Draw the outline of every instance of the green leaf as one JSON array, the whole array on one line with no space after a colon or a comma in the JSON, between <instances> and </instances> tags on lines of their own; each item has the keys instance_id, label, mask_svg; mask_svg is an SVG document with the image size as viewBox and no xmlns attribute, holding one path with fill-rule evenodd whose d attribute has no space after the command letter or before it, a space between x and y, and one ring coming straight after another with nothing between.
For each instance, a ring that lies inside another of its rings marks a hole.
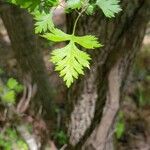
<instances>
[{"instance_id":1,"label":"green leaf","mask_svg":"<svg viewBox=\"0 0 150 150\"><path fill-rule=\"evenodd\" d=\"M86 35L86 36L79 37L75 36L74 39L74 41L85 48L89 49L93 49L98 48L103 46L98 42L98 39L94 36L90 35Z\"/></svg>"},{"instance_id":2,"label":"green leaf","mask_svg":"<svg viewBox=\"0 0 150 150\"><path fill-rule=\"evenodd\" d=\"M98 39L94 36L89 35L87 36L83 36L77 37L79 36L71 35L67 34L62 31L58 29L54 29L50 32L52 33L47 33L42 36L43 37L47 39L52 41L57 42L69 41L69 44L67 45L63 48L57 49L52 52L52 56L51 61L56 65L55 70L58 71L59 71L60 75L66 83L67 87L70 87L74 80L74 79L78 79L79 75L83 75L84 73L84 67L89 68L89 61L91 60L90 55L85 52L82 51L77 48L76 43L87 49L92 49L97 48L102 46L98 41Z\"/></svg>"},{"instance_id":3,"label":"green leaf","mask_svg":"<svg viewBox=\"0 0 150 150\"><path fill-rule=\"evenodd\" d=\"M7 0L7 2L17 5L18 5L22 8L25 8L29 10L29 11L33 11L37 8L39 8L41 1L39 0L31 0L33 1L29 0Z\"/></svg>"},{"instance_id":4,"label":"green leaf","mask_svg":"<svg viewBox=\"0 0 150 150\"><path fill-rule=\"evenodd\" d=\"M44 3L45 1L45 5L52 7L54 6L58 6L59 2L59 0L45 0Z\"/></svg>"},{"instance_id":5,"label":"green leaf","mask_svg":"<svg viewBox=\"0 0 150 150\"><path fill-rule=\"evenodd\" d=\"M96 2L96 6L97 4L101 10L102 10L105 15L105 16L110 18L115 17L115 13L119 13L122 9L121 9L119 4L120 0L97 0Z\"/></svg>"},{"instance_id":6,"label":"green leaf","mask_svg":"<svg viewBox=\"0 0 150 150\"><path fill-rule=\"evenodd\" d=\"M23 85L19 84L14 88L16 89L14 89L16 93L18 93L22 92L24 88Z\"/></svg>"},{"instance_id":7,"label":"green leaf","mask_svg":"<svg viewBox=\"0 0 150 150\"><path fill-rule=\"evenodd\" d=\"M22 92L23 88L23 85L19 84L16 79L12 78L10 78L7 82L7 87L12 90L13 90L17 93L18 93Z\"/></svg>"},{"instance_id":8,"label":"green leaf","mask_svg":"<svg viewBox=\"0 0 150 150\"><path fill-rule=\"evenodd\" d=\"M122 136L125 130L125 126L124 122L118 122L116 126L116 135L117 139L120 139Z\"/></svg>"},{"instance_id":9,"label":"green leaf","mask_svg":"<svg viewBox=\"0 0 150 150\"><path fill-rule=\"evenodd\" d=\"M72 40L72 41L77 43L85 48L90 49L92 49L102 47L102 46L98 41L98 39L94 36L90 35L82 36L76 36L67 34L60 30L55 28L55 29L52 30L51 33L47 33L42 36L43 37L54 42L59 42L68 41Z\"/></svg>"},{"instance_id":10,"label":"green leaf","mask_svg":"<svg viewBox=\"0 0 150 150\"><path fill-rule=\"evenodd\" d=\"M4 102L12 104L15 103L16 97L16 95L14 91L12 90L10 90L6 92L2 97L2 99Z\"/></svg>"},{"instance_id":11,"label":"green leaf","mask_svg":"<svg viewBox=\"0 0 150 150\"><path fill-rule=\"evenodd\" d=\"M6 0L7 2L20 6L21 8L25 8L26 9L30 12L34 12L36 10L50 10L48 9L54 6L58 6L59 2L59 0L43 0L45 1L37 0Z\"/></svg>"},{"instance_id":12,"label":"green leaf","mask_svg":"<svg viewBox=\"0 0 150 150\"><path fill-rule=\"evenodd\" d=\"M16 139L17 137L16 131L11 128L7 128L6 131L6 135L9 136L10 141L12 139Z\"/></svg>"},{"instance_id":13,"label":"green leaf","mask_svg":"<svg viewBox=\"0 0 150 150\"><path fill-rule=\"evenodd\" d=\"M84 72L83 71L84 67L88 67L89 69L89 60L91 59L89 55L88 54L84 52L79 50L75 45L74 42L70 42L66 47L59 49L57 49L52 52L52 56L51 60L56 66L56 71L58 71L60 72L60 76L64 78L64 80L66 83L67 87L70 87L74 80L74 78L78 79L79 74L82 74L83 76Z\"/></svg>"},{"instance_id":14,"label":"green leaf","mask_svg":"<svg viewBox=\"0 0 150 150\"><path fill-rule=\"evenodd\" d=\"M118 115L118 122L117 120L115 131L117 139L120 139L124 133L125 131L125 125L124 116L123 112L120 111Z\"/></svg>"},{"instance_id":15,"label":"green leaf","mask_svg":"<svg viewBox=\"0 0 150 150\"><path fill-rule=\"evenodd\" d=\"M70 40L71 37L72 36L65 33L60 30L55 28L56 29L51 30L51 33L47 33L42 36L43 37L54 42L61 42Z\"/></svg>"},{"instance_id":16,"label":"green leaf","mask_svg":"<svg viewBox=\"0 0 150 150\"><path fill-rule=\"evenodd\" d=\"M23 140L19 139L17 141L17 146L19 150L28 150L28 146L27 145Z\"/></svg>"},{"instance_id":17,"label":"green leaf","mask_svg":"<svg viewBox=\"0 0 150 150\"><path fill-rule=\"evenodd\" d=\"M60 130L62 131L60 131L56 133L55 133L54 137L59 143L59 144L63 145L67 143L67 136L64 131Z\"/></svg>"},{"instance_id":18,"label":"green leaf","mask_svg":"<svg viewBox=\"0 0 150 150\"><path fill-rule=\"evenodd\" d=\"M10 89L15 89L15 88L18 84L19 83L15 80L17 79L11 78L7 81L7 87Z\"/></svg>"},{"instance_id":19,"label":"green leaf","mask_svg":"<svg viewBox=\"0 0 150 150\"><path fill-rule=\"evenodd\" d=\"M87 16L88 15L92 15L94 12L94 5L89 5L86 11Z\"/></svg>"},{"instance_id":20,"label":"green leaf","mask_svg":"<svg viewBox=\"0 0 150 150\"><path fill-rule=\"evenodd\" d=\"M40 33L45 32L49 30L49 31L54 29L54 24L52 19L53 15L53 9L51 9L50 13L47 14L46 12L42 12L42 13L38 11L37 11L33 13L31 13L35 16L34 19L36 20L35 27L35 33Z\"/></svg>"},{"instance_id":21,"label":"green leaf","mask_svg":"<svg viewBox=\"0 0 150 150\"><path fill-rule=\"evenodd\" d=\"M67 3L67 8L76 9L80 9L82 5L80 4L82 4L81 1L82 0L68 0Z\"/></svg>"}]
</instances>

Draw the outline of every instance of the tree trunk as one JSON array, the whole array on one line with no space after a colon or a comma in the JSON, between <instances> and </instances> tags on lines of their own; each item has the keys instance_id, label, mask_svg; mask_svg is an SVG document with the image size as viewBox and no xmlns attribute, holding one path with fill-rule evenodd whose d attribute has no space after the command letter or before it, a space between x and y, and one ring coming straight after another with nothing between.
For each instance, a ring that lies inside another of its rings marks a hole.
<instances>
[{"instance_id":1,"label":"tree trunk","mask_svg":"<svg viewBox=\"0 0 150 150\"><path fill-rule=\"evenodd\" d=\"M79 21L77 31L77 35L81 35L90 34L96 35L100 40L104 46L100 49L95 50L91 52L92 58L92 62L91 69L86 71L86 76L79 78L83 78L81 80L76 82L75 84L69 92L68 102L71 107L69 106L70 117L68 133L70 138L69 139L70 144L68 147L69 150L71 149L80 150L80 149L87 150L109 150L114 149L112 145L114 129L113 129L117 113L119 109L119 105L122 99L127 79L132 67L135 57L139 50L141 46L147 24L150 18L150 0L122 0L121 5L123 11L114 19L110 20L106 18L98 11L94 16L83 16ZM67 17L68 29L69 33L71 31L74 21L77 15L75 12Z\"/></svg>"},{"instance_id":2,"label":"tree trunk","mask_svg":"<svg viewBox=\"0 0 150 150\"><path fill-rule=\"evenodd\" d=\"M47 115L50 120L50 116L52 113L52 89L49 82L48 75L46 72L45 64L44 63L42 54L38 44L37 45L37 40L33 32L34 32L33 27L33 21L31 17L26 11L15 6L11 6L3 3L3 7L1 4L1 16L11 41L11 44L15 54L15 56L22 72L22 76L24 77L28 76L29 80L31 80L32 84L36 84L37 86L37 93L34 99L33 103L35 103L34 108L38 110L40 106L43 106L43 110L47 112Z\"/></svg>"}]
</instances>

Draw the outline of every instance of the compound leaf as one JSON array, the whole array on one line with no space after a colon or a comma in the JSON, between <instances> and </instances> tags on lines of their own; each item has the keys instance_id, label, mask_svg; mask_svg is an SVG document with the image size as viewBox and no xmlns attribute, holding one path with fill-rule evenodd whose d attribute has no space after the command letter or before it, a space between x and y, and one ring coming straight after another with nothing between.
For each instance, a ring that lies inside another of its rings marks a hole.
<instances>
[{"instance_id":1,"label":"compound leaf","mask_svg":"<svg viewBox=\"0 0 150 150\"><path fill-rule=\"evenodd\" d=\"M91 59L89 55L85 52L81 51L76 47L75 43L71 41L66 47L59 49L57 49L52 52L52 56L51 60L56 66L55 70L60 72L60 76L63 77L63 78L66 83L67 87L71 87L70 86L73 82L75 77L77 79L80 74L82 74L83 76L84 72L83 71L84 67L88 67L89 69L89 60Z\"/></svg>"},{"instance_id":2,"label":"compound leaf","mask_svg":"<svg viewBox=\"0 0 150 150\"><path fill-rule=\"evenodd\" d=\"M84 73L84 68L89 68L90 63L88 62L91 60L90 55L83 51L79 50L77 46L76 47L76 43L83 47L88 49L92 49L97 48L102 46L98 41L98 39L94 36L89 35L87 36L78 36L67 34L62 31L58 29L54 29L49 33L47 33L42 36L43 37L49 40L57 42L69 41L69 44L62 48L53 50L51 60L55 65L56 66L54 70L59 71L60 77L63 77L63 79L66 83L67 87L70 87L74 80L74 79L78 79L79 75L83 75Z\"/></svg>"}]
</instances>

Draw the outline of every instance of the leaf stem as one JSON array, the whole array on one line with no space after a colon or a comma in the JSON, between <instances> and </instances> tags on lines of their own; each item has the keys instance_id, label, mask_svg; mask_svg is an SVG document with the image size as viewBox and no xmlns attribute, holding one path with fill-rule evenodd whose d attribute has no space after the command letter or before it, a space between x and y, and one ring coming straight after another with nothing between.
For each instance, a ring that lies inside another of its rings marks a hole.
<instances>
[{"instance_id":1,"label":"leaf stem","mask_svg":"<svg viewBox=\"0 0 150 150\"><path fill-rule=\"evenodd\" d=\"M75 33L76 28L77 24L78 21L82 14L85 10L83 9L79 14L76 19L74 24L73 29L72 35L76 34Z\"/></svg>"},{"instance_id":2,"label":"leaf stem","mask_svg":"<svg viewBox=\"0 0 150 150\"><path fill-rule=\"evenodd\" d=\"M79 14L76 19L74 24L73 29L72 35L76 34L75 33L75 29L76 30L77 23L79 19L83 13L84 12L85 12L88 6L89 0L84 0L83 3L83 7L80 13L78 11Z\"/></svg>"}]
</instances>

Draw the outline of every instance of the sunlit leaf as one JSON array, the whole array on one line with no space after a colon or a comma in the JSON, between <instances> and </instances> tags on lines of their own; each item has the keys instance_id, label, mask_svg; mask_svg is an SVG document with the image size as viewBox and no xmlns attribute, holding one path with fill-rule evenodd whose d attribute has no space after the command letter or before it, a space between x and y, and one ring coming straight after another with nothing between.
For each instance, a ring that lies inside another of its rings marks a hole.
<instances>
[{"instance_id":1,"label":"sunlit leaf","mask_svg":"<svg viewBox=\"0 0 150 150\"><path fill-rule=\"evenodd\" d=\"M112 18L110 17L115 17L115 14L120 12L122 9L121 9L119 4L120 0L98 0L96 1L96 5L98 5L101 10L102 10L106 17Z\"/></svg>"},{"instance_id":2,"label":"sunlit leaf","mask_svg":"<svg viewBox=\"0 0 150 150\"><path fill-rule=\"evenodd\" d=\"M58 71L59 71L60 75L66 83L67 87L70 87L72 83L73 83L75 79L78 79L79 75L83 75L84 73L84 68L89 68L90 63L89 62L91 58L90 59L90 55L83 51L79 50L76 44L78 44L83 47L88 49L92 49L97 48L102 46L98 41L98 40L96 37L92 36L83 36L77 37L79 36L71 35L67 34L60 30L56 29L55 29L48 33L44 34L43 37L49 40L57 42L69 41L69 44L62 48L54 50L52 53L51 61L56 65L55 70Z\"/></svg>"},{"instance_id":3,"label":"sunlit leaf","mask_svg":"<svg viewBox=\"0 0 150 150\"><path fill-rule=\"evenodd\" d=\"M81 8L81 4L83 4L81 2L83 1L81 0L67 0L67 8L76 9L77 9Z\"/></svg>"},{"instance_id":4,"label":"sunlit leaf","mask_svg":"<svg viewBox=\"0 0 150 150\"><path fill-rule=\"evenodd\" d=\"M3 101L6 103L10 103L11 104L15 103L16 97L15 91L14 90L10 90L6 92L2 97Z\"/></svg>"},{"instance_id":5,"label":"sunlit leaf","mask_svg":"<svg viewBox=\"0 0 150 150\"><path fill-rule=\"evenodd\" d=\"M10 89L15 89L15 88L18 84L19 83L15 80L17 79L11 78L7 81L7 87Z\"/></svg>"},{"instance_id":6,"label":"sunlit leaf","mask_svg":"<svg viewBox=\"0 0 150 150\"><path fill-rule=\"evenodd\" d=\"M35 27L35 33L40 33L45 32L49 30L49 31L53 29L54 28L54 24L52 19L53 13L53 9L51 9L50 13L42 12L42 13L38 11L33 13L34 17L35 15L34 19L36 20Z\"/></svg>"}]
</instances>

